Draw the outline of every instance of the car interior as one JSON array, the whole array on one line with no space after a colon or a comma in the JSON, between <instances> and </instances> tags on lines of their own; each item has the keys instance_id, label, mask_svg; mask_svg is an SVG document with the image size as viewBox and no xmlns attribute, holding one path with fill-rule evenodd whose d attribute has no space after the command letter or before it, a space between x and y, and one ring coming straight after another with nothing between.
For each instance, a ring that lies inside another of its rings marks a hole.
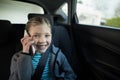
<instances>
[{"instance_id":1,"label":"car interior","mask_svg":"<svg viewBox=\"0 0 120 80\"><path fill-rule=\"evenodd\" d=\"M49 19L53 28L52 26L53 44L56 46L60 48L67 58L72 68L77 76L77 80L120 80L120 62L119 64L120 58L120 42L119 44L120 38L120 29L113 28L101 26L86 25L82 24L77 24L77 19L74 12L75 4L74 4L76 0L52 0L52 2L49 1L51 0L17 0L15 1L20 1L32 4L35 4L43 7L45 13L44 14L34 13L29 13L26 17L29 19L36 16L43 16ZM0 25L1 29L0 34L0 46L1 44L0 50L1 54L0 59L1 63L0 68L0 79L4 80L8 80L10 73L10 67L11 59L13 55L14 54L22 49L22 46L20 42L20 39L24 36L25 24L21 23L17 24L13 23L10 22L12 21L0 19ZM66 17L65 17L61 15L55 14L55 12L61 5L65 3L66 1L69 5L68 21L67 22ZM66 24L64 23L69 22Z\"/></svg>"}]
</instances>

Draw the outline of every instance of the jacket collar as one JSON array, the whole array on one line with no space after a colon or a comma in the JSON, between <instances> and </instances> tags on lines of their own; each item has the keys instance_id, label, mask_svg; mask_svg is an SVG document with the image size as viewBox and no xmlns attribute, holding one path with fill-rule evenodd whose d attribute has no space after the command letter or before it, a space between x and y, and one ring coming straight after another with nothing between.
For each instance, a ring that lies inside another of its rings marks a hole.
<instances>
[{"instance_id":1,"label":"jacket collar","mask_svg":"<svg viewBox=\"0 0 120 80\"><path fill-rule=\"evenodd\" d=\"M53 45L52 46L52 51L55 55L59 49L60 48L58 48Z\"/></svg>"}]
</instances>

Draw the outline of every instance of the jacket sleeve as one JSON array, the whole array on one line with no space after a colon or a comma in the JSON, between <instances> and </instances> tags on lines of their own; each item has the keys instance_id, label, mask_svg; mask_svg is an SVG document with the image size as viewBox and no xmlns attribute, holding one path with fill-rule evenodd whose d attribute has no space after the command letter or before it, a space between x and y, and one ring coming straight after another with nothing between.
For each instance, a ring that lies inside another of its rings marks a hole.
<instances>
[{"instance_id":1,"label":"jacket sleeve","mask_svg":"<svg viewBox=\"0 0 120 80\"><path fill-rule=\"evenodd\" d=\"M18 76L17 65L17 56L15 55L14 54L11 60L10 73L9 80L20 80Z\"/></svg>"},{"instance_id":2,"label":"jacket sleeve","mask_svg":"<svg viewBox=\"0 0 120 80\"><path fill-rule=\"evenodd\" d=\"M64 80L76 80L76 76L70 65L67 60L67 59L64 54L60 51L58 55L59 61L60 59L60 65L59 63L60 67L59 65L60 69L59 67L60 70L58 71L62 71L61 74L62 72L64 76Z\"/></svg>"},{"instance_id":3,"label":"jacket sleeve","mask_svg":"<svg viewBox=\"0 0 120 80\"><path fill-rule=\"evenodd\" d=\"M21 54L21 52L20 52L14 55L13 56L11 60L10 73L9 80L30 80L30 76L32 75L28 75L27 79L26 76L26 74L31 73L30 71L32 70L27 70L30 68L26 68L31 65L29 65L30 61L29 63L30 56L29 55Z\"/></svg>"}]
</instances>

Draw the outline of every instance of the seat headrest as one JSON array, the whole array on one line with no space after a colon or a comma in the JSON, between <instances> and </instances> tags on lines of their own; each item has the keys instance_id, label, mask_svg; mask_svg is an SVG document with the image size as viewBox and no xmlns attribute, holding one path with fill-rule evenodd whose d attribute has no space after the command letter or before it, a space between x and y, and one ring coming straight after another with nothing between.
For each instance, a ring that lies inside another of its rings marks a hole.
<instances>
[{"instance_id":1,"label":"seat headrest","mask_svg":"<svg viewBox=\"0 0 120 80\"><path fill-rule=\"evenodd\" d=\"M54 17L55 24L56 23L67 23L67 17L64 15L55 14Z\"/></svg>"},{"instance_id":2,"label":"seat headrest","mask_svg":"<svg viewBox=\"0 0 120 80\"><path fill-rule=\"evenodd\" d=\"M51 25L53 26L53 22L54 24L53 20L53 16L49 14L39 14L33 13L29 13L28 16L28 20L33 17L38 17L36 16L41 17L39 16L47 18L49 20Z\"/></svg>"},{"instance_id":3,"label":"seat headrest","mask_svg":"<svg viewBox=\"0 0 120 80\"><path fill-rule=\"evenodd\" d=\"M11 35L12 25L10 21L6 20L0 20L0 31L1 29L0 34L0 45L1 45L7 42L8 40L9 42L8 38L9 40L11 36L9 35Z\"/></svg>"}]
</instances>

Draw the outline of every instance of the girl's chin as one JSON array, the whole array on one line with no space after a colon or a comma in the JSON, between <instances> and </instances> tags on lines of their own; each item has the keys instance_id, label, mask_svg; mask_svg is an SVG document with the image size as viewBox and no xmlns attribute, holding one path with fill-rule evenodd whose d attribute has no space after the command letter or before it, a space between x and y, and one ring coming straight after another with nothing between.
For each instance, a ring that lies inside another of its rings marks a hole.
<instances>
[{"instance_id":1,"label":"girl's chin","mask_svg":"<svg viewBox=\"0 0 120 80\"><path fill-rule=\"evenodd\" d=\"M38 52L43 53L47 52L46 51L46 49L44 50L38 50Z\"/></svg>"}]
</instances>

